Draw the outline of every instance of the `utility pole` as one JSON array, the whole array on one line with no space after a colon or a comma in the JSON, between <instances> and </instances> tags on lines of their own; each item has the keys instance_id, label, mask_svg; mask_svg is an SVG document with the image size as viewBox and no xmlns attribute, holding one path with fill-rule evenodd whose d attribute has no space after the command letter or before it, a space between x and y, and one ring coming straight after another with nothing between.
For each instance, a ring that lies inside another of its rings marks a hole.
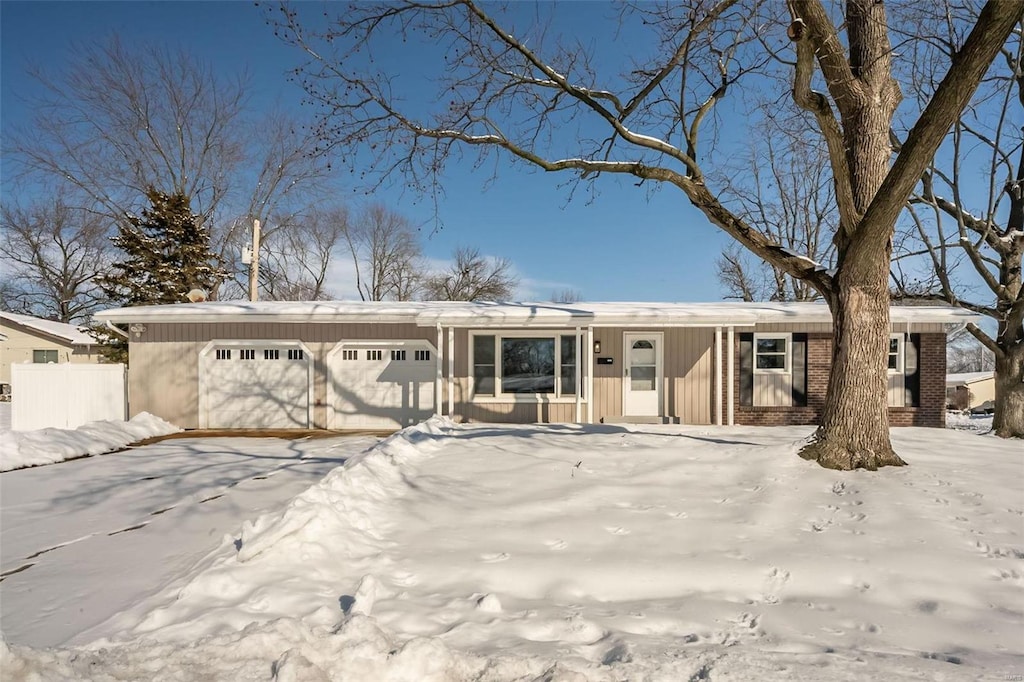
<instances>
[{"instance_id":1,"label":"utility pole","mask_svg":"<svg viewBox=\"0 0 1024 682\"><path fill-rule=\"evenodd\" d=\"M254 302L258 300L259 251L260 247L260 221L257 219L253 221L253 227L252 250L249 275L249 299Z\"/></svg>"}]
</instances>

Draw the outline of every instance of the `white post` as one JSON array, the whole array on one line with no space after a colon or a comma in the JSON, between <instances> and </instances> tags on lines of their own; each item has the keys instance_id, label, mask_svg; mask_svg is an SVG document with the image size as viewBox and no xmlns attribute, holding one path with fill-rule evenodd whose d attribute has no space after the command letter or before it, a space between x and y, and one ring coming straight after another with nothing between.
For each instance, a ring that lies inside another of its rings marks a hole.
<instances>
[{"instance_id":1,"label":"white post","mask_svg":"<svg viewBox=\"0 0 1024 682\"><path fill-rule=\"evenodd\" d=\"M587 332L587 345L585 354L587 359L586 364L587 388L587 423L594 423L594 403L595 399L593 385L594 358L593 349L593 327L588 325Z\"/></svg>"},{"instance_id":2,"label":"white post","mask_svg":"<svg viewBox=\"0 0 1024 682\"><path fill-rule=\"evenodd\" d=\"M576 398L575 405L575 420L578 424L582 422L582 413L581 396L583 383L582 380L582 361L581 344L581 327L577 326L575 330L575 356L576 360L575 385Z\"/></svg>"},{"instance_id":3,"label":"white post","mask_svg":"<svg viewBox=\"0 0 1024 682\"><path fill-rule=\"evenodd\" d=\"M454 414L454 392L455 388L454 365L455 356L454 345L454 328L449 326L448 331L448 413L450 417Z\"/></svg>"},{"instance_id":4,"label":"white post","mask_svg":"<svg viewBox=\"0 0 1024 682\"><path fill-rule=\"evenodd\" d=\"M443 378L443 341L442 328L439 322L436 327L437 336L436 343L437 352L436 361L435 392L435 416L441 416L443 412L442 384Z\"/></svg>"},{"instance_id":5,"label":"white post","mask_svg":"<svg viewBox=\"0 0 1024 682\"><path fill-rule=\"evenodd\" d=\"M726 391L727 399L727 424L731 426L734 425L734 375L735 371L734 348L735 344L734 331L734 327L730 326L727 329L727 373L726 377L727 383Z\"/></svg>"},{"instance_id":6,"label":"white post","mask_svg":"<svg viewBox=\"0 0 1024 682\"><path fill-rule=\"evenodd\" d=\"M253 220L253 227L252 252L250 267L249 278L249 300L253 302L258 301L258 283L259 261L260 239L260 220Z\"/></svg>"},{"instance_id":7,"label":"white post","mask_svg":"<svg viewBox=\"0 0 1024 682\"><path fill-rule=\"evenodd\" d=\"M721 426L723 422L722 401L723 403L722 386L722 328L716 325L714 338L715 354L715 421L716 425Z\"/></svg>"}]
</instances>

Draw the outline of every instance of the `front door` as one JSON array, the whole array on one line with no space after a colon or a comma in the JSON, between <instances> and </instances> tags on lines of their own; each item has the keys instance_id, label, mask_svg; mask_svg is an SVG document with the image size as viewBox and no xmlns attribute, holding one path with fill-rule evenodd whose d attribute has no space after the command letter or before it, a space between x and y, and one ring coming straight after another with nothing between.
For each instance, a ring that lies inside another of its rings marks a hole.
<instances>
[{"instance_id":1,"label":"front door","mask_svg":"<svg viewBox=\"0 0 1024 682\"><path fill-rule=\"evenodd\" d=\"M662 335L655 333L624 333L624 348L625 354L623 383L624 387L623 416L659 416L661 412L662 368Z\"/></svg>"}]
</instances>

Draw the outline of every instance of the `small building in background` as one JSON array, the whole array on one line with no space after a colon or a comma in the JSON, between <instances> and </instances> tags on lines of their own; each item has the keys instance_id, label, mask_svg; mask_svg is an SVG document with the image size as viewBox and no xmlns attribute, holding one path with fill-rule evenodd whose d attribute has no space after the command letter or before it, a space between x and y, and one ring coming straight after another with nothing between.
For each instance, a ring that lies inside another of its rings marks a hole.
<instances>
[{"instance_id":1,"label":"small building in background","mask_svg":"<svg viewBox=\"0 0 1024 682\"><path fill-rule=\"evenodd\" d=\"M946 376L946 394L947 408L957 410L971 410L977 408L987 402L995 402L995 386L994 371L982 372L950 374Z\"/></svg>"},{"instance_id":2,"label":"small building in background","mask_svg":"<svg viewBox=\"0 0 1024 682\"><path fill-rule=\"evenodd\" d=\"M11 365L17 363L102 363L102 357L98 351L99 343L81 327L26 315L0 311L0 390L5 396L10 394Z\"/></svg>"}]
</instances>

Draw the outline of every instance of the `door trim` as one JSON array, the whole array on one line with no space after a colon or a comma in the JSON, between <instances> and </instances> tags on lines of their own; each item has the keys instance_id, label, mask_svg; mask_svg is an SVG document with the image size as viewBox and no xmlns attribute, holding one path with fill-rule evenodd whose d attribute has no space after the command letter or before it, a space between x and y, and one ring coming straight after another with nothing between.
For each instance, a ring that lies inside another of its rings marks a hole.
<instances>
[{"instance_id":1,"label":"door trim","mask_svg":"<svg viewBox=\"0 0 1024 682\"><path fill-rule=\"evenodd\" d=\"M622 342L623 354L623 368L620 374L622 385L622 405L621 412L623 417L636 416L649 416L658 417L663 416L664 400L664 357L663 353L664 337L664 332L658 331L646 331L631 330L623 332ZM629 354L631 347L628 341L629 337L656 339L656 345L655 353L656 365L655 379L657 396L657 407L654 415L639 415L627 414L627 399L628 377L626 373L630 366Z\"/></svg>"}]
</instances>

